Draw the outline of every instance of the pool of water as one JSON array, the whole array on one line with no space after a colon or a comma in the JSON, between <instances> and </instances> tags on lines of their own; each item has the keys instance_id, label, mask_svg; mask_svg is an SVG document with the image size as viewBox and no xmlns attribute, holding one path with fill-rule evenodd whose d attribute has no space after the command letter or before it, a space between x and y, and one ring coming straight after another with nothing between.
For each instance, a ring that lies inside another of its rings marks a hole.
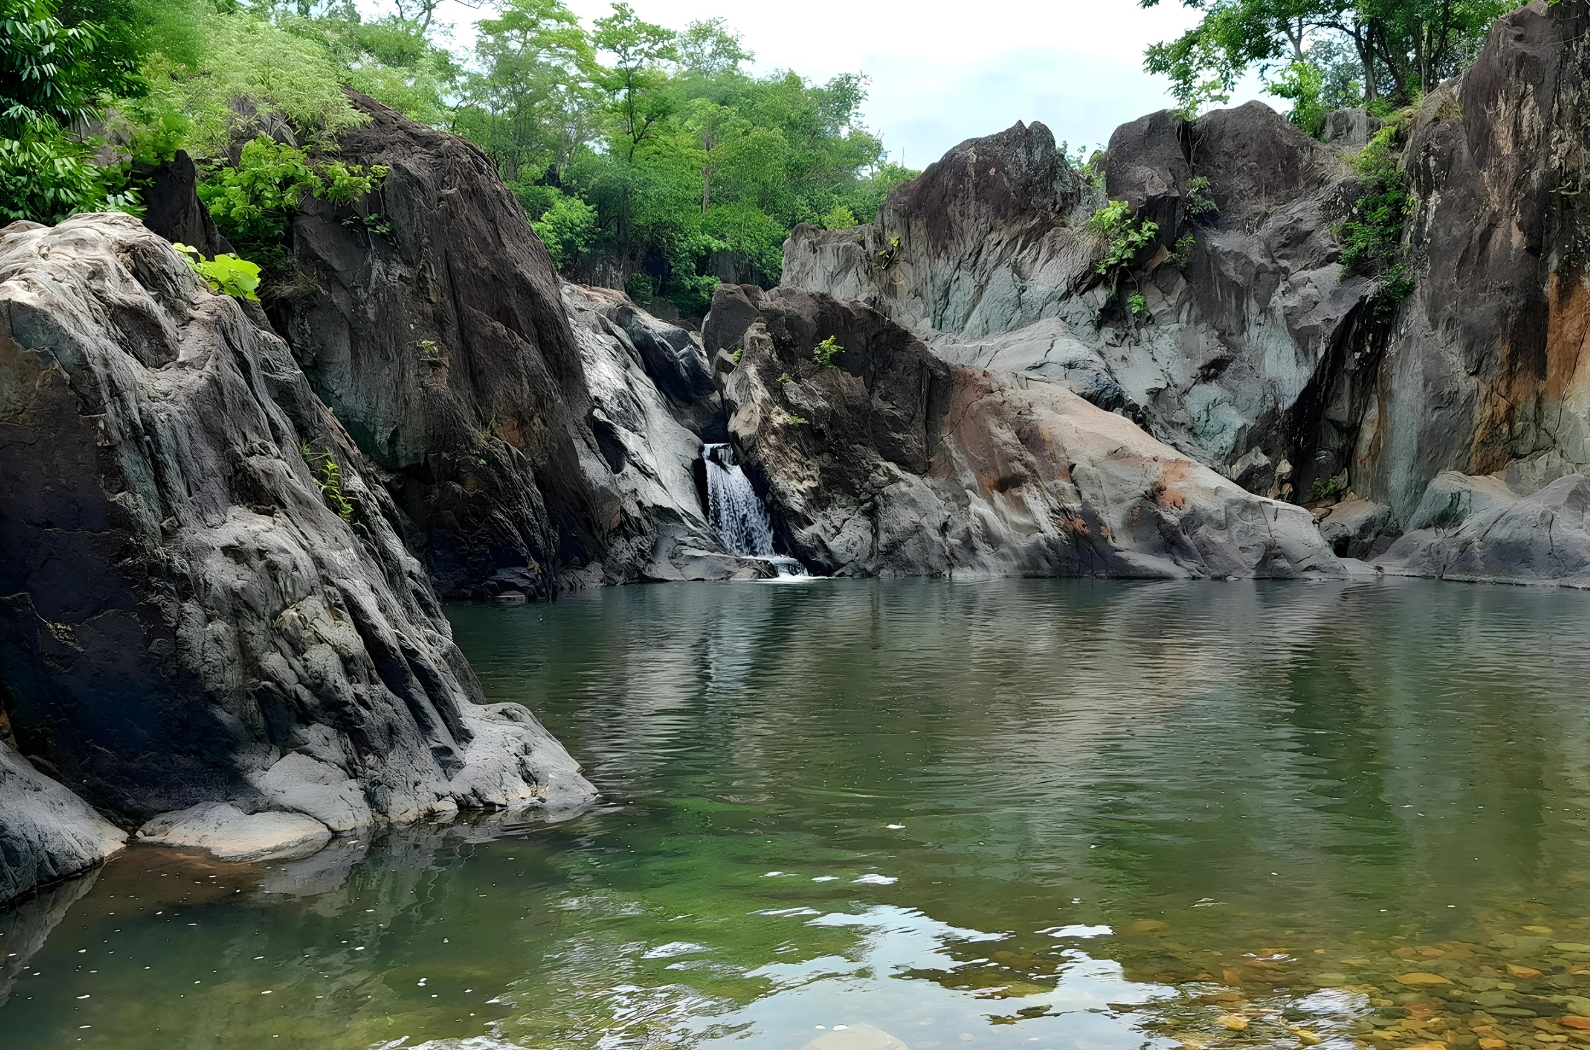
<instances>
[{"instance_id":1,"label":"pool of water","mask_svg":"<svg viewBox=\"0 0 1590 1050\"><path fill-rule=\"evenodd\" d=\"M31 1048L717 1048L1110 1050L1148 1046L1516 1047L1590 1043L1576 1019L1590 1004L1590 778L1590 596L1574 592L1387 581L1356 583L819 582L616 588L544 606L453 605L448 614L491 699L524 701L563 739L605 795L600 806L558 821L511 813L355 836L307 860L249 867L140 847L0 918L0 1045Z\"/></svg>"}]
</instances>

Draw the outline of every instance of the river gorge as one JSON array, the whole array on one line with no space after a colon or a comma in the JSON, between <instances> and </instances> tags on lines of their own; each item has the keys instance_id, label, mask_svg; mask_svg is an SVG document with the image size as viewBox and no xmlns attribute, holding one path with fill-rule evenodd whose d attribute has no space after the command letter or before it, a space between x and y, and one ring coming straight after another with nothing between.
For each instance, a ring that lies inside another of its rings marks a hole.
<instances>
[{"instance_id":1,"label":"river gorge","mask_svg":"<svg viewBox=\"0 0 1590 1050\"><path fill-rule=\"evenodd\" d=\"M603 801L575 814L522 813L429 822L344 838L309 858L235 866L199 854L133 846L94 875L22 905L5 929L4 1020L11 1045L34 1047L490 1048L515 1046L700 1047L990 1046L1047 1050L1225 1045L1473 1045L1493 1031L1513 1045L1580 1033L1556 1023L1590 995L1589 717L1581 702L1590 614L1577 593L1389 580L1341 584L1036 581L828 581L609 589L549 605L450 605L449 616L490 700L525 702L583 762Z\"/></svg>"}]
</instances>

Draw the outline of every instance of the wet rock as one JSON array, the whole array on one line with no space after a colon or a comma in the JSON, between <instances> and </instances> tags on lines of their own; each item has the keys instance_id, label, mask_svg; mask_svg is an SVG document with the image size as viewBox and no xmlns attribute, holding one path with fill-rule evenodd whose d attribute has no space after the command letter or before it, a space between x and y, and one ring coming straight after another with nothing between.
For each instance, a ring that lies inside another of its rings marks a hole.
<instances>
[{"instance_id":1,"label":"wet rock","mask_svg":"<svg viewBox=\"0 0 1590 1050\"><path fill-rule=\"evenodd\" d=\"M1341 150L1359 150L1368 144L1369 140L1385 123L1373 116L1364 107L1350 107L1329 112L1326 116L1320 140Z\"/></svg>"},{"instance_id":2,"label":"wet rock","mask_svg":"<svg viewBox=\"0 0 1590 1050\"><path fill-rule=\"evenodd\" d=\"M33 891L94 867L122 848L126 836L65 787L43 774L5 743L0 741L0 905Z\"/></svg>"},{"instance_id":3,"label":"wet rock","mask_svg":"<svg viewBox=\"0 0 1590 1050\"><path fill-rule=\"evenodd\" d=\"M156 814L224 800L247 812L289 804L316 812L340 826L423 815L443 804L491 805L520 798L591 794L568 757L523 708L480 707L480 687L456 646L424 571L398 538L399 514L346 433L316 396L284 343L227 297L210 291L164 241L126 215L83 215L49 229L18 222L0 234L0 509L0 700L21 748L47 762L77 794L137 825Z\"/></svg>"},{"instance_id":4,"label":"wet rock","mask_svg":"<svg viewBox=\"0 0 1590 1050\"><path fill-rule=\"evenodd\" d=\"M806 1043L802 1050L908 1050L907 1045L896 1037L868 1023L860 1023L835 1030L828 1031Z\"/></svg>"},{"instance_id":5,"label":"wet rock","mask_svg":"<svg viewBox=\"0 0 1590 1050\"><path fill-rule=\"evenodd\" d=\"M948 366L905 330L860 303L780 289L769 293L747 286L719 288L707 327L707 350L738 349L742 359L723 382L732 433L746 454L747 470L764 480L784 545L807 563L841 575L1088 575L1164 577L1340 575L1343 571L1304 510L1251 495L1221 476L1151 438L1130 421L1095 407L1057 383L1031 376ZM830 336L843 348L828 368L814 363L814 347Z\"/></svg>"},{"instance_id":6,"label":"wet rock","mask_svg":"<svg viewBox=\"0 0 1590 1050\"><path fill-rule=\"evenodd\" d=\"M203 849L222 860L244 862L304 855L318 850L332 839L331 831L323 824L303 814L272 811L248 814L227 803L202 803L188 809L158 816L139 828L138 839L148 844Z\"/></svg>"}]
</instances>

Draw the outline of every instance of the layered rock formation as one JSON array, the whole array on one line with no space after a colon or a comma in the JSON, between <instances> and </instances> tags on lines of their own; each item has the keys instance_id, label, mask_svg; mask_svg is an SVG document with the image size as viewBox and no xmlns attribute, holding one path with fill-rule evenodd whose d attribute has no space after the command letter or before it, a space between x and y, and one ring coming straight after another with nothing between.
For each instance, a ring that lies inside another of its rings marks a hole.
<instances>
[{"instance_id":1,"label":"layered rock formation","mask_svg":"<svg viewBox=\"0 0 1590 1050\"><path fill-rule=\"evenodd\" d=\"M763 479L781 536L789 551L820 571L840 575L1087 575L1153 577L1204 577L1340 575L1343 571L1303 509L1259 497L1150 437L1132 422L1093 406L1060 384L1041 377L946 365L911 334L859 301L840 302L826 295L741 286L719 288L705 332L708 349L720 352L731 435L745 452L747 467ZM816 349L830 339L831 361L825 365Z\"/></svg>"},{"instance_id":2,"label":"layered rock formation","mask_svg":"<svg viewBox=\"0 0 1590 1050\"><path fill-rule=\"evenodd\" d=\"M16 222L0 233L0 550L0 697L10 736L35 766L128 827L164 811L225 799L242 811L292 810L332 827L411 817L442 808L581 799L591 792L564 750L518 705L482 705L479 686L455 645L426 574L398 537L397 511L279 338L250 319L234 299L211 292L166 243L128 216L90 214L51 228ZM104 829L80 812L85 847L61 853L47 839L37 878L60 873L95 852ZM0 814L37 786L19 765L0 779ZM13 888L31 877L6 861Z\"/></svg>"},{"instance_id":3,"label":"layered rock formation","mask_svg":"<svg viewBox=\"0 0 1590 1050\"><path fill-rule=\"evenodd\" d=\"M686 334L602 293L564 289L520 206L485 155L462 138L419 125L357 93L353 101L371 119L341 137L341 160L390 170L377 193L357 212L309 200L291 228L296 283L276 289L271 314L316 390L374 465L396 504L409 546L419 552L443 596L483 596L511 591L540 599L584 586L706 574L722 578L742 570L705 527L688 468L701 442L685 428L710 422L716 399L699 346Z\"/></svg>"},{"instance_id":4,"label":"layered rock formation","mask_svg":"<svg viewBox=\"0 0 1590 1050\"><path fill-rule=\"evenodd\" d=\"M1187 121L1167 110L1118 128L1103 159L1104 186L1093 189L1054 152L1052 136L1036 123L962 145L889 197L874 226L830 233L799 227L786 246L785 286L862 299L913 331L947 362L1054 377L1093 402L1139 420L1150 433L1253 490L1299 501L1346 490L1378 506L1355 514L1350 547L1362 555L1386 546L1358 527L1371 521L1389 537L1413 528L1428 487L1445 471L1505 476L1511 497L1526 499L1590 464L1590 397L1582 348L1590 331L1583 183L1587 166L1587 6L1535 3L1499 20L1471 71L1431 93L1395 136L1415 204L1406 232L1406 258L1416 290L1389 321L1375 309L1376 279L1343 269L1336 227L1356 209L1365 186L1348 162L1374 128L1363 114L1340 114L1329 146L1308 138L1258 102ZM1158 246L1117 282L1096 272L1102 244L1083 227L1105 199L1122 200L1159 229ZM1509 569L1493 558L1486 578L1560 579L1524 560ZM1439 574L1446 557L1431 555L1404 568ZM1141 293L1146 316L1133 317L1123 298Z\"/></svg>"}]
</instances>

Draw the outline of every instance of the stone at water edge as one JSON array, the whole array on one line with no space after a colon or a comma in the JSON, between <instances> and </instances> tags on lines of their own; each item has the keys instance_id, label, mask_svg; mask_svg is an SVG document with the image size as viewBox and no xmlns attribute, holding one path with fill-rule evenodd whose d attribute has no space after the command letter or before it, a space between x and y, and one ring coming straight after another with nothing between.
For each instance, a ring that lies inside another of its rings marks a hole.
<instances>
[{"instance_id":1,"label":"stone at water edge","mask_svg":"<svg viewBox=\"0 0 1590 1050\"><path fill-rule=\"evenodd\" d=\"M1571 1028L1582 1030L1590 1030L1590 1017L1569 1014L1560 1018L1558 1022L1561 1026Z\"/></svg>"},{"instance_id":2,"label":"stone at water edge","mask_svg":"<svg viewBox=\"0 0 1590 1050\"><path fill-rule=\"evenodd\" d=\"M802 1050L908 1050L907 1045L896 1037L870 1024L861 1023L841 1029L828 1031L805 1044Z\"/></svg>"},{"instance_id":3,"label":"stone at water edge","mask_svg":"<svg viewBox=\"0 0 1590 1050\"><path fill-rule=\"evenodd\" d=\"M5 743L0 741L0 847L0 906L37 888L94 867L122 848L126 836L60 783L44 775Z\"/></svg>"},{"instance_id":4,"label":"stone at water edge","mask_svg":"<svg viewBox=\"0 0 1590 1050\"><path fill-rule=\"evenodd\" d=\"M202 803L188 809L158 816L145 824L138 833L138 840L151 844L205 849L221 860L244 862L303 855L317 851L332 839L331 831L320 822L304 814L271 811L249 815L227 803Z\"/></svg>"}]
</instances>

